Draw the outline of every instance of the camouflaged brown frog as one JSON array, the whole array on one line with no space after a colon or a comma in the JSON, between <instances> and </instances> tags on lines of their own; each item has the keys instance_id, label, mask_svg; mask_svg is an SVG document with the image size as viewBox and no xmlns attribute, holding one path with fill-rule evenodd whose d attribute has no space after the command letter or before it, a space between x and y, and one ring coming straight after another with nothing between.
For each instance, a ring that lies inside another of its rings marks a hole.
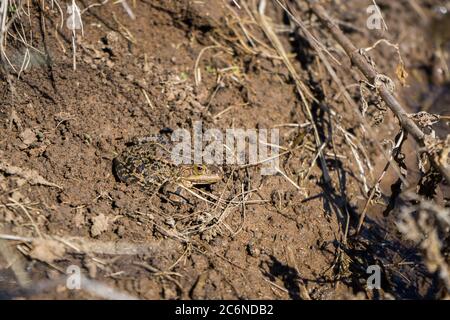
<instances>
[{"instance_id":1,"label":"camouflaged brown frog","mask_svg":"<svg viewBox=\"0 0 450 320\"><path fill-rule=\"evenodd\" d=\"M184 164L176 165L172 160L172 149L174 145L169 135L165 134L158 134L134 139L129 143L127 148L117 157L113 161L113 169L116 176L119 180L128 184L137 184L141 186L145 189L158 190L163 186L172 185L181 185L187 188L202 185L209 185L217 182L222 179L222 174L219 167L210 165L198 164Z\"/></svg>"}]
</instances>

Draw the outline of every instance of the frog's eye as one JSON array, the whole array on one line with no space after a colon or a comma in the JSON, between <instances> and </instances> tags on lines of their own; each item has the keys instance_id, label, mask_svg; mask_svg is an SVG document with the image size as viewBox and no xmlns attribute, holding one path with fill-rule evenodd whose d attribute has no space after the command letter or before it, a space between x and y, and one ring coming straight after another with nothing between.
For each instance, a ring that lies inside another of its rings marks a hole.
<instances>
[{"instance_id":1,"label":"frog's eye","mask_svg":"<svg viewBox=\"0 0 450 320\"><path fill-rule=\"evenodd\" d=\"M205 168L203 165L195 164L193 167L195 175L196 174L200 174L204 172Z\"/></svg>"}]
</instances>

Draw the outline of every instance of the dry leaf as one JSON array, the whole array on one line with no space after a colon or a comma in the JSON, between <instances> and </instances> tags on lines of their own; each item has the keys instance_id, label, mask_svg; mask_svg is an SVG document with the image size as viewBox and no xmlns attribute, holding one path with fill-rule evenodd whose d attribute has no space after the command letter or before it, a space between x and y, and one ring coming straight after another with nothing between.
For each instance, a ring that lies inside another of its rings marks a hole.
<instances>
[{"instance_id":1,"label":"dry leaf","mask_svg":"<svg viewBox=\"0 0 450 320\"><path fill-rule=\"evenodd\" d=\"M33 248L29 253L30 257L37 260L48 263L52 263L56 260L62 260L66 251L65 246L61 243L55 240L35 239L32 243Z\"/></svg>"},{"instance_id":2,"label":"dry leaf","mask_svg":"<svg viewBox=\"0 0 450 320\"><path fill-rule=\"evenodd\" d=\"M29 170L14 166L9 164L5 162L0 162L0 171L4 172L9 175L15 175L27 180L30 184L35 185L43 185L57 188L62 189L61 187L55 184L48 181L40 175L37 171L29 169Z\"/></svg>"},{"instance_id":3,"label":"dry leaf","mask_svg":"<svg viewBox=\"0 0 450 320\"><path fill-rule=\"evenodd\" d=\"M103 214L101 214L97 216L93 218L92 217L92 222L91 233L94 237L99 235L104 232L108 230L109 223L109 219Z\"/></svg>"},{"instance_id":4,"label":"dry leaf","mask_svg":"<svg viewBox=\"0 0 450 320\"><path fill-rule=\"evenodd\" d=\"M10 121L10 129L12 129L12 124L14 124L19 131L21 131L22 127L21 121L17 114L17 113L14 108L13 108L11 112Z\"/></svg>"},{"instance_id":5,"label":"dry leaf","mask_svg":"<svg viewBox=\"0 0 450 320\"><path fill-rule=\"evenodd\" d=\"M396 74L403 87L404 86L406 85L406 80L408 76L408 74L405 68L403 63L401 63L397 66L396 70Z\"/></svg>"}]
</instances>

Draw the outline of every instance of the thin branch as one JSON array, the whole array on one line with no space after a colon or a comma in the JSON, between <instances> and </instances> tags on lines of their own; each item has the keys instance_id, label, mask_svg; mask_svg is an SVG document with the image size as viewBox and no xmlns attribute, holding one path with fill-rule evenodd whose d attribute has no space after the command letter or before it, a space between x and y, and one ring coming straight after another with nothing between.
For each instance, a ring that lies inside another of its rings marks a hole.
<instances>
[{"instance_id":1,"label":"thin branch","mask_svg":"<svg viewBox=\"0 0 450 320\"><path fill-rule=\"evenodd\" d=\"M381 97L386 104L397 117L402 128L406 131L413 137L420 147L424 148L428 155L432 164L445 178L450 183L450 171L446 163L441 163L439 159L439 152L433 151L428 145L426 135L408 115L404 109L395 97L383 80L387 78L377 72L362 53L340 29L338 25L332 20L324 8L315 0L310 0L311 9L328 30L336 41L340 44L356 67L361 71L371 84L375 86ZM435 142L439 142L437 139Z\"/></svg>"}]
</instances>

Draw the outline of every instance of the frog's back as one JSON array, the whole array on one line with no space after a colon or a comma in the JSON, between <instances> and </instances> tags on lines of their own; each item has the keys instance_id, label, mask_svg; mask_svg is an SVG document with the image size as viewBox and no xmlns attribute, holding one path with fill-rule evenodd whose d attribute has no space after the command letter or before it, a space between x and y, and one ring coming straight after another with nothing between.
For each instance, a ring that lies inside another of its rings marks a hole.
<instances>
[{"instance_id":1,"label":"frog's back","mask_svg":"<svg viewBox=\"0 0 450 320\"><path fill-rule=\"evenodd\" d=\"M134 139L126 149L117 157L113 160L113 168L118 179L128 184L137 183L145 187L150 186L157 186L163 184L166 180L170 179L173 174L173 167L171 159L171 154L172 144L171 140L161 135L149 137Z\"/></svg>"}]
</instances>

